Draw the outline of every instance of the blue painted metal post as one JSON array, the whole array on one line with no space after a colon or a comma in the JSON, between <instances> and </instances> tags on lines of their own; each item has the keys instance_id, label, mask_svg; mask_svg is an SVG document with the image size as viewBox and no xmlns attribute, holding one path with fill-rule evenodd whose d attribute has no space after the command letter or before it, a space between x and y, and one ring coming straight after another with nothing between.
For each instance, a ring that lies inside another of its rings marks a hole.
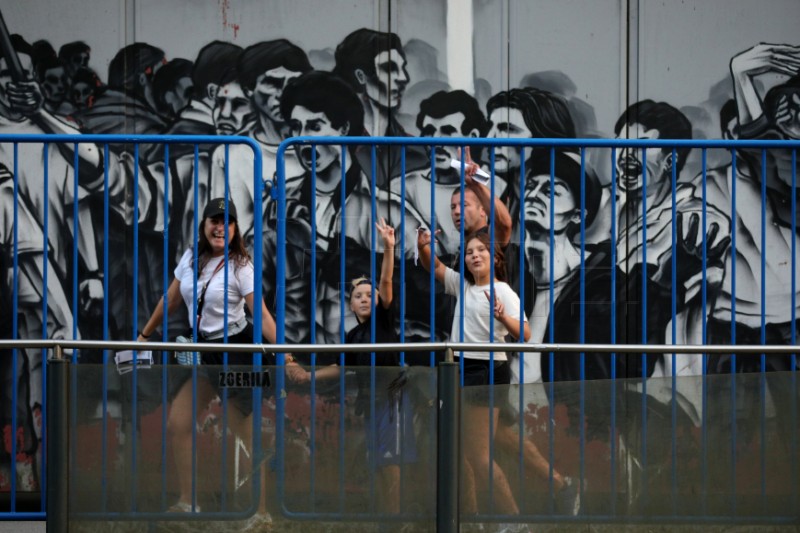
<instances>
[{"instance_id":1,"label":"blue painted metal post","mask_svg":"<svg viewBox=\"0 0 800 533\"><path fill-rule=\"evenodd\" d=\"M460 407L459 402L459 365L454 362L452 349L447 349L444 362L440 363L438 369L438 397L439 403L437 451L437 515L436 519L437 533L455 533L459 531L459 507L458 503L459 489L459 463L460 459L459 434Z\"/></svg>"}]
</instances>

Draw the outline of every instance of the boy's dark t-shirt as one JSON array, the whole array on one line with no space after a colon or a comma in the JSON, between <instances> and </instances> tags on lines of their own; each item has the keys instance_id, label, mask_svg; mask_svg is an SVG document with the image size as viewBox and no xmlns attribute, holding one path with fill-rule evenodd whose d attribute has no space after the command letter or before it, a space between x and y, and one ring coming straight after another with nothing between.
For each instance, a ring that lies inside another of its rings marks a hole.
<instances>
[{"instance_id":1,"label":"boy's dark t-shirt","mask_svg":"<svg viewBox=\"0 0 800 533\"><path fill-rule=\"evenodd\" d=\"M394 367L398 370L394 373L388 369L377 370L375 386L377 400L385 398L390 384L402 371L399 353L395 351L388 352L375 352L375 367ZM387 310L377 301L374 312L375 320L375 343L394 343L399 342L394 326L394 313L391 305ZM364 401L369 398L370 382L370 373L368 369L371 364L371 352L351 352L346 354L346 364L367 368L362 368L357 371L357 380L359 391L359 400ZM351 329L346 336L346 343L351 344L369 344L371 340L371 318Z\"/></svg>"}]
</instances>

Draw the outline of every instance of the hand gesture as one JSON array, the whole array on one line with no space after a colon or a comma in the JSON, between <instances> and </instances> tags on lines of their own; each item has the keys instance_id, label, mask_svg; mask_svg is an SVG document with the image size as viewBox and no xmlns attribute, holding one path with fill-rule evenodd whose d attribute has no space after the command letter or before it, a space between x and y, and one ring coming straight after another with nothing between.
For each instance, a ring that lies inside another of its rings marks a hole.
<instances>
[{"instance_id":1,"label":"hand gesture","mask_svg":"<svg viewBox=\"0 0 800 533\"><path fill-rule=\"evenodd\" d=\"M493 314L496 319L500 320L504 317L505 313L505 308L503 302L499 299L495 297L493 306L494 308ZM492 299L489 291L483 291L488 301L492 304Z\"/></svg>"},{"instance_id":2,"label":"hand gesture","mask_svg":"<svg viewBox=\"0 0 800 533\"><path fill-rule=\"evenodd\" d=\"M473 176L477 173L479 169L479 165L472 160L470 151L470 147L467 146L462 157L461 148L458 149L459 158L461 158L464 162L465 184L469 184L474 181Z\"/></svg>"},{"instance_id":3,"label":"hand gesture","mask_svg":"<svg viewBox=\"0 0 800 533\"><path fill-rule=\"evenodd\" d=\"M800 121L798 115L800 112L800 93L794 91L791 95L791 102L788 94L784 94L779 98L775 116L775 124L786 134L789 139L795 139L800 138L799 136L797 123Z\"/></svg>"},{"instance_id":4,"label":"hand gesture","mask_svg":"<svg viewBox=\"0 0 800 533\"><path fill-rule=\"evenodd\" d=\"M376 224L376 228L382 239L384 245L384 249L393 249L395 245L396 241L395 236L395 232L394 228L386 223L385 219L382 216Z\"/></svg>"},{"instance_id":5,"label":"hand gesture","mask_svg":"<svg viewBox=\"0 0 800 533\"><path fill-rule=\"evenodd\" d=\"M418 228L417 233L417 245L418 249L422 249L424 246L431 245L433 240L430 231L423 228ZM442 230L436 230L436 233L438 233Z\"/></svg>"},{"instance_id":6,"label":"hand gesture","mask_svg":"<svg viewBox=\"0 0 800 533\"><path fill-rule=\"evenodd\" d=\"M293 360L285 363L285 369L286 377L292 382L296 384L303 384L311 382L311 374L301 366Z\"/></svg>"},{"instance_id":7,"label":"hand gesture","mask_svg":"<svg viewBox=\"0 0 800 533\"><path fill-rule=\"evenodd\" d=\"M699 236L699 227L700 217L696 212L690 215L688 229L685 236L683 230L683 213L678 213L676 220L677 243L673 253L677 254L675 261L677 266L676 281L679 285L683 285L686 281L703 269L702 253L703 241ZM720 225L716 222L712 222L709 226L706 236L706 271L715 268L723 268L725 254L731 242L731 237L727 235L717 240ZM659 258L659 268L656 281L664 285L670 285L672 281L672 254L666 253Z\"/></svg>"},{"instance_id":8,"label":"hand gesture","mask_svg":"<svg viewBox=\"0 0 800 533\"><path fill-rule=\"evenodd\" d=\"M787 45L761 43L738 54L731 59L731 71L733 75L743 75L754 76L768 72L775 72L784 74L792 77L800 72L800 47Z\"/></svg>"},{"instance_id":9,"label":"hand gesture","mask_svg":"<svg viewBox=\"0 0 800 533\"><path fill-rule=\"evenodd\" d=\"M9 82L6 87L6 91L10 108L15 112L26 117L30 116L38 112L42 107L44 100L41 90L37 82L30 81L24 82Z\"/></svg>"}]
</instances>

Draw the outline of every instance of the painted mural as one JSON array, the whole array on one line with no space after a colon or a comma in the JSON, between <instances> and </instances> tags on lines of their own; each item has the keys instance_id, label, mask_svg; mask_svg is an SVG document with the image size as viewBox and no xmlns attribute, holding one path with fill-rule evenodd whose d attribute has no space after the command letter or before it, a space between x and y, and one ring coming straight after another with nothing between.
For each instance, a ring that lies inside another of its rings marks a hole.
<instances>
[{"instance_id":1,"label":"painted mural","mask_svg":"<svg viewBox=\"0 0 800 533\"><path fill-rule=\"evenodd\" d=\"M304 35L265 34L261 40L242 41L226 17L227 38L203 42L188 56L174 57L169 40L130 43L112 52L89 33L76 30L70 41L49 39L47 29L21 34L12 26L0 54L0 133L158 133L250 136L261 149L265 184L275 179L278 144L293 135L531 138L613 137L639 139L800 139L800 45L751 43L724 52L729 65L713 65L724 76L703 81L711 96L695 105L671 103L667 88L649 94L643 87L609 119L609 108L618 109L619 93L589 98L565 71L527 70L518 83L497 81L478 50L473 90L450 87L435 46L418 37L363 27L324 36L328 46L309 49ZM549 151L501 148L471 153L486 170L494 159L495 191L512 217L506 254L513 288L521 287L534 341L574 342L761 344L795 343L798 296L791 291L792 248L796 243L792 154L772 150L762 163L760 150L709 154L706 189L707 225L702 228L703 193L700 154L690 150L619 150L609 165L610 151L588 151L583 180L580 153L566 150L555 153L553 183ZM191 146L133 148L53 145L46 151L22 143L16 168L12 144L0 144L1 333L3 338L72 338L130 339L163 292L162 272L171 273L183 251L194 243L194 195L201 203L227 193L238 208L240 230L250 250L262 238L264 297L275 308L276 206L268 187L263 199L253 198L252 155L248 147L200 146L197 159ZM417 228L438 230L439 256L456 262L461 248L459 225L471 215L487 221L487 209L479 202L458 202L461 178L449 161L460 156L452 149L406 149L403 175L399 148L360 148L316 147L287 152L287 342L339 342L356 323L349 309L341 315L340 254L344 248L345 281L367 273L373 252L370 218L374 189L376 212L397 228L404 219L406 247L396 255L406 268L406 340L447 339L453 318L453 303L414 260ZM37 487L40 431L42 353L31 349L19 354L15 375L8 357L2 357L3 464L15 438L20 461L28 466L25 487ZM615 369L608 354L587 354L587 378L669 376L674 370L665 357L618 356ZM579 379L579 356L551 359L537 354L524 358L524 382ZM708 373L761 370L758 358L711 357ZM679 355L676 370L680 375L701 375L699 358ZM12 385L16 381L19 431L10 436ZM699 424L696 391L685 391L687 416ZM133 227L139 234L139 276L132 278ZM768 356L767 370L790 370L787 356ZM104 168L108 168L109 232L104 234ZM676 178L677 244L672 242L672 178ZM11 331L12 287L17 283L18 331ZM791 390L769 390L776 406L792 402ZM102 330L103 299L109 302L108 332ZM643 289L649 301L646 324L641 324ZM479 18L493 2L475 2L475 15ZM263 217L263 235L254 235L254 217ZM103 247L113 251L107 272L103 268ZM133 188L138 188L138 219L133 220ZM617 281L612 327L611 274ZM131 312L134 286L138 295L138 317ZM436 294L434 319L428 314L431 291ZM582 269L580 228L587 234ZM101 66L95 59L95 49L111 59ZM0 487L8 485L8 470L0 472ZM578 317L582 306L587 314L583 332ZM162 236L169 235L169 251L164 258ZM100 354L85 352L80 357L97 362ZM18 270L14 278L13 249L17 245ZM762 289L768 301L762 323ZM761 254L766 249L766 269L762 277ZM518 70L520 58L504 58ZM675 317L672 310L673 286L677 295ZM43 186L45 158L48 169L47 187ZM14 199L15 172L20 201ZM47 291L47 313L40 305Z\"/></svg>"}]
</instances>

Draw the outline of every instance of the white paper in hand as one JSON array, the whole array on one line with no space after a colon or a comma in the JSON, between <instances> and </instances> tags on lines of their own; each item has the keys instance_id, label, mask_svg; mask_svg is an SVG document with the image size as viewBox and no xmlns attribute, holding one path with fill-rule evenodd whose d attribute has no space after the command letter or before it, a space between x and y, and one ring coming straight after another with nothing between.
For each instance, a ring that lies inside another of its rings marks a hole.
<instances>
[{"instance_id":1,"label":"white paper in hand","mask_svg":"<svg viewBox=\"0 0 800 533\"><path fill-rule=\"evenodd\" d=\"M486 185L489 183L491 176L480 168L479 167L477 171L472 178L479 183ZM460 171L462 167L462 162L457 159L451 159L450 166Z\"/></svg>"},{"instance_id":2,"label":"white paper in hand","mask_svg":"<svg viewBox=\"0 0 800 533\"><path fill-rule=\"evenodd\" d=\"M124 374L131 371L133 369L134 351L130 350L126 350L117 352L116 351L115 360L119 374ZM153 362L152 351L146 350L136 351L136 360L137 368L150 368Z\"/></svg>"}]
</instances>

